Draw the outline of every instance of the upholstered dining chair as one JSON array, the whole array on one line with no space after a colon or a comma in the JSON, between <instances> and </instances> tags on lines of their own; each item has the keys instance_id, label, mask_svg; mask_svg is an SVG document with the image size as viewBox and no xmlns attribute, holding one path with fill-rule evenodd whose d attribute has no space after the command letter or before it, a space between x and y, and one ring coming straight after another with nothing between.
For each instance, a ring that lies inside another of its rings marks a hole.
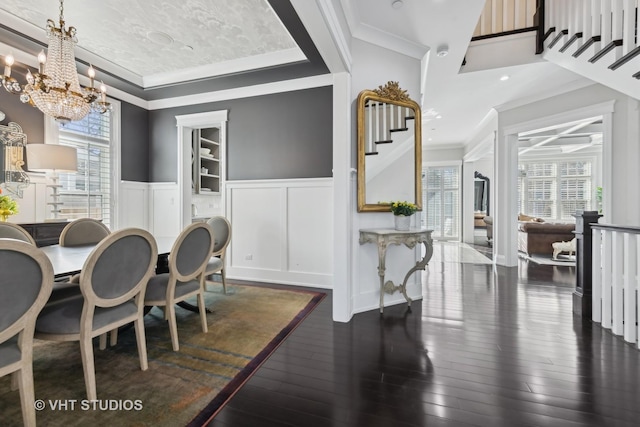
<instances>
[{"instance_id":1,"label":"upholstered dining chair","mask_svg":"<svg viewBox=\"0 0 640 427\"><path fill-rule=\"evenodd\" d=\"M0 377L12 374L12 385L16 385L19 389L24 426L36 426L36 418L34 406L34 391L32 361L34 330L37 315L46 303L52 288L54 274L51 262L40 249L29 243L11 239L0 240L0 312Z\"/></svg>"},{"instance_id":2,"label":"upholstered dining chair","mask_svg":"<svg viewBox=\"0 0 640 427\"><path fill-rule=\"evenodd\" d=\"M7 238L20 240L31 244L36 247L36 243L34 239L25 229L20 226L16 224L5 222L0 222L0 238Z\"/></svg>"},{"instance_id":3,"label":"upholstered dining chair","mask_svg":"<svg viewBox=\"0 0 640 427\"><path fill-rule=\"evenodd\" d=\"M175 308L175 304L196 295L203 333L208 331L204 299L203 274L213 248L213 235L210 225L200 222L191 224L184 228L174 243L169 255L169 272L156 275L149 280L144 303L149 306L157 306L164 307L165 319L168 320L173 350L178 352L179 348Z\"/></svg>"},{"instance_id":4,"label":"upholstered dining chair","mask_svg":"<svg viewBox=\"0 0 640 427\"><path fill-rule=\"evenodd\" d=\"M108 227L100 221L90 218L80 218L69 223L61 232L59 240L60 245L65 247L80 246L95 244L99 242L111 233Z\"/></svg>"},{"instance_id":5,"label":"upholstered dining chair","mask_svg":"<svg viewBox=\"0 0 640 427\"><path fill-rule=\"evenodd\" d=\"M205 269L203 280L205 284L208 277L216 273L220 273L223 287L223 291L226 295L226 284L225 261L226 251L231 239L231 225L227 218L220 216L215 216L206 221L212 227L214 238L214 244L211 257Z\"/></svg>"},{"instance_id":6,"label":"upholstered dining chair","mask_svg":"<svg viewBox=\"0 0 640 427\"><path fill-rule=\"evenodd\" d=\"M130 323L134 323L141 370L146 370L148 366L143 316L145 291L149 278L153 275L157 257L157 245L151 234L145 230L134 228L126 228L110 234L95 247L85 262L80 275L80 289L83 294L79 297L48 303L37 318L35 338L56 341L79 341L83 366L87 396L89 400L97 398L92 339Z\"/></svg>"},{"instance_id":7,"label":"upholstered dining chair","mask_svg":"<svg viewBox=\"0 0 640 427\"><path fill-rule=\"evenodd\" d=\"M69 223L62 231L59 238L59 242L60 246L67 247L81 246L97 244L99 242L111 233L108 227L100 221L90 218L80 218ZM69 283L79 283L80 276L77 274L69 278ZM56 289L54 293L57 299L60 292Z\"/></svg>"}]
</instances>

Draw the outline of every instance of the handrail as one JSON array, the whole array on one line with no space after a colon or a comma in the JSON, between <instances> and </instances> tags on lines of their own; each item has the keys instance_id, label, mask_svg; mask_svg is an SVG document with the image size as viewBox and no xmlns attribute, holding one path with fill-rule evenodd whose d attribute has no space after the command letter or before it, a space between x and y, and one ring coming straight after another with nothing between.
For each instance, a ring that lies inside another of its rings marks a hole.
<instances>
[{"instance_id":1,"label":"handrail","mask_svg":"<svg viewBox=\"0 0 640 427\"><path fill-rule=\"evenodd\" d=\"M640 234L640 226L627 226L611 224L597 223L591 225L591 229L599 229L612 231L627 232L633 234Z\"/></svg>"}]
</instances>

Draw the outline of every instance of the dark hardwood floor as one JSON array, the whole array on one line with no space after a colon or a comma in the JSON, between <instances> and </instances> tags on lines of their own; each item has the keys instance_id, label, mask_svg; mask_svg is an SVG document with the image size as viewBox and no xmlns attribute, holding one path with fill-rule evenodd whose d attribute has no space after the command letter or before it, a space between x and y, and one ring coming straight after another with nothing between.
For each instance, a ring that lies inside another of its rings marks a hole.
<instances>
[{"instance_id":1,"label":"dark hardwood floor","mask_svg":"<svg viewBox=\"0 0 640 427\"><path fill-rule=\"evenodd\" d=\"M387 307L382 317L376 310L355 315L349 324L332 322L330 294L290 336L211 422L210 426L303 426L590 426L640 426L640 351L588 321L573 316L571 302L575 271L574 267L541 266L522 260L518 269L452 262L432 262L423 274L423 300L414 302L409 312L404 304Z\"/></svg>"}]
</instances>

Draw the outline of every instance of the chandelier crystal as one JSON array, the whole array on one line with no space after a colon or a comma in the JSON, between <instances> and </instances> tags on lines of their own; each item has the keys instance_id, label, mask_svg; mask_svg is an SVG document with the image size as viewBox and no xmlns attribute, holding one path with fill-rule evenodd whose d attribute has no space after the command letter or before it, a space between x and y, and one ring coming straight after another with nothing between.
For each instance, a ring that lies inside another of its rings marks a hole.
<instances>
[{"instance_id":1,"label":"chandelier crystal","mask_svg":"<svg viewBox=\"0 0 640 427\"><path fill-rule=\"evenodd\" d=\"M106 100L106 86L102 83L99 90L94 87L95 70L91 66L87 72L90 79L90 87L86 88L80 86L75 61L74 48L77 41L75 27L66 28L63 13L63 0L60 0L60 9L59 28L52 19L47 21L48 55L42 52L38 55L39 73L28 72L26 76L27 84L22 87L11 75L11 67L14 62L13 56L8 54L5 58L5 68L2 80L2 85L9 93L20 94L20 100L38 108L45 114L52 117L57 121L63 123L80 120L92 110L103 114L110 109L111 105Z\"/></svg>"}]
</instances>

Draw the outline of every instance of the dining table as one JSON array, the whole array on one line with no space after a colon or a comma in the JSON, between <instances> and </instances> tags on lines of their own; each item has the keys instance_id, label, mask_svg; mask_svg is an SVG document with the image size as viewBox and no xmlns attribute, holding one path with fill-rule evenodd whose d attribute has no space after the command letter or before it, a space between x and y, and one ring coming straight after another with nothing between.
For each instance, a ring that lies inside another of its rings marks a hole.
<instances>
[{"instance_id":1,"label":"dining table","mask_svg":"<svg viewBox=\"0 0 640 427\"><path fill-rule=\"evenodd\" d=\"M84 264L96 245L68 246L62 246L58 244L56 245L45 246L40 248L51 262L54 272L54 278L60 279L80 273ZM156 274L168 273L168 257L176 238L168 237L154 237L158 248L158 260L156 266ZM198 307L185 301L180 301L177 305L192 312L199 313ZM211 313L210 309L206 309L207 313Z\"/></svg>"}]
</instances>

